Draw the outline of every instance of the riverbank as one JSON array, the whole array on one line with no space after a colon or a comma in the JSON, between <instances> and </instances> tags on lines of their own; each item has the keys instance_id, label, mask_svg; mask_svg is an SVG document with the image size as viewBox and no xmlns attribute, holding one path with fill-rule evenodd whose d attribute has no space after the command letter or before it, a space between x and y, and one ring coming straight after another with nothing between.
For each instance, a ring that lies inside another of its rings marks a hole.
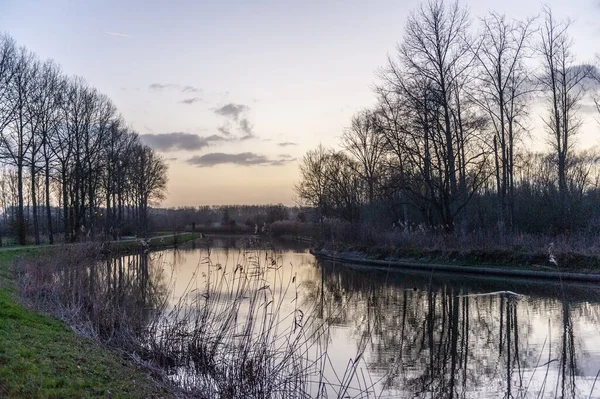
<instances>
[{"instance_id":1,"label":"riverbank","mask_svg":"<svg viewBox=\"0 0 600 399\"><path fill-rule=\"evenodd\" d=\"M172 247L176 247L182 244L202 237L202 233L197 233L187 232L189 233L171 234L161 235L145 239L141 238L107 242L108 249L122 252L133 251L146 248L149 249L162 249Z\"/></svg>"},{"instance_id":2,"label":"riverbank","mask_svg":"<svg viewBox=\"0 0 600 399\"><path fill-rule=\"evenodd\" d=\"M382 268L396 268L469 274L487 276L497 276L582 281L600 281L600 256L568 252L544 254L539 252L527 253L498 249L494 250L474 249L465 252L415 249L411 251L403 251L397 248L385 247L371 247L367 249L354 246L344 246L339 244L334 247L326 246L311 249L312 254L324 260Z\"/></svg>"},{"instance_id":3,"label":"riverbank","mask_svg":"<svg viewBox=\"0 0 600 399\"><path fill-rule=\"evenodd\" d=\"M59 320L30 310L22 303L15 286L15 275L11 267L20 255L35 256L37 249L26 249L21 251L8 251L0 253L0 397L19 398L108 398L113 397L142 398L156 398L171 397L170 393L153 379L150 373L133 362L91 340L78 335Z\"/></svg>"}]
</instances>

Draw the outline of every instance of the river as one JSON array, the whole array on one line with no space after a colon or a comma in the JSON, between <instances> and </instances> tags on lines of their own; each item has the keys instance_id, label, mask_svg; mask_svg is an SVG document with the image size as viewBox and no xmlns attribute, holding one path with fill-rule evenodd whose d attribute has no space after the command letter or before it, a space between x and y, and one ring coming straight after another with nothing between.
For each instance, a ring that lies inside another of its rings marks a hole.
<instances>
[{"instance_id":1,"label":"river","mask_svg":"<svg viewBox=\"0 0 600 399\"><path fill-rule=\"evenodd\" d=\"M161 279L169 308L197 302L199 295L210 296L220 289L219 301L231 301L232 285L210 283L217 270L225 276L234 276L238 269L255 263L268 262L273 272L255 290L269 291L277 306L269 302L280 326L301 325L314 331L326 325L326 332L312 335L316 342L315 353L327 352L322 379L332 386L347 385L346 397L360 397L375 393L381 397L458 398L563 398L600 397L600 382L596 382L600 368L600 288L595 285L456 275L396 270L378 270L332 262L322 263L309 253L307 245L295 242L213 237L209 240L190 243L176 250L169 249L146 254L150 266ZM355 374L343 374L356 360ZM243 306L240 310L245 315L249 310Z\"/></svg>"}]
</instances>

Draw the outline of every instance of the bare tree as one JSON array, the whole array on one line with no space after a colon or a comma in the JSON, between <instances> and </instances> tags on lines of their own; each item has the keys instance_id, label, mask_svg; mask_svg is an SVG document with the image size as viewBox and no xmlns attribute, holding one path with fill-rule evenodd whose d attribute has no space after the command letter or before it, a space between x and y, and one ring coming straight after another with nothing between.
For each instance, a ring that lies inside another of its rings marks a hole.
<instances>
[{"instance_id":1,"label":"bare tree","mask_svg":"<svg viewBox=\"0 0 600 399\"><path fill-rule=\"evenodd\" d=\"M599 117L600 115L600 89L599 91L600 85L600 55L596 55L595 65L590 67L590 74L589 76L592 83L594 90L592 94L592 99Z\"/></svg>"},{"instance_id":2,"label":"bare tree","mask_svg":"<svg viewBox=\"0 0 600 399\"><path fill-rule=\"evenodd\" d=\"M329 152L320 144L316 149L308 151L303 157L299 165L300 171L300 179L294 189L300 200L304 203L317 208L320 226L322 227L326 204L326 169L327 161L330 156Z\"/></svg>"},{"instance_id":3,"label":"bare tree","mask_svg":"<svg viewBox=\"0 0 600 399\"><path fill-rule=\"evenodd\" d=\"M148 147L143 145L138 145L136 151L132 154L134 159L134 190L135 204L138 210L138 218L141 233L146 237L148 233L148 205L157 200L161 200L165 198L167 180L166 175L168 167L163 159Z\"/></svg>"},{"instance_id":4,"label":"bare tree","mask_svg":"<svg viewBox=\"0 0 600 399\"><path fill-rule=\"evenodd\" d=\"M408 148L410 116L409 108L402 104L401 85L397 86L397 80L401 76L395 76L391 81L385 81L383 85L376 87L379 103L375 113L375 122L377 126L377 130L383 141L385 150L382 189L387 197L397 199L402 209L404 223L408 222L408 210L410 191L408 180L410 165L414 158L407 156L406 149ZM421 201L421 214L430 216L429 201ZM424 170L423 176L426 180L430 174L428 170ZM385 72L381 74L384 79L389 77ZM429 223L430 218L425 216ZM431 164L426 160L426 165ZM428 152L423 153L426 157Z\"/></svg>"},{"instance_id":5,"label":"bare tree","mask_svg":"<svg viewBox=\"0 0 600 399\"><path fill-rule=\"evenodd\" d=\"M27 226L24 213L24 175L28 153L33 141L33 136L29 125L31 121L31 115L29 111L29 103L32 99L34 82L39 71L39 64L34 55L24 48L19 48L17 52L12 79L8 87L11 106L14 110L14 116L7 128L3 129L1 138L2 142L3 159L17 169L17 180L18 202L16 227L19 244L24 245L26 241Z\"/></svg>"},{"instance_id":6,"label":"bare tree","mask_svg":"<svg viewBox=\"0 0 600 399\"><path fill-rule=\"evenodd\" d=\"M467 12L456 3L447 6L441 1L430 1L409 17L403 42L399 45L398 60L389 59L387 67L381 72L382 84L378 89L384 125L382 129L388 148L396 159L395 165L402 167L402 188L410 195L431 224L436 218L449 231L453 231L456 217L468 202L482 180L481 172L485 161L485 151L477 142L481 140L481 131L485 126L485 122L477 112L467 94L472 80L470 75L475 59L467 44L469 20ZM432 210L436 210L438 216L433 219Z\"/></svg>"},{"instance_id":7,"label":"bare tree","mask_svg":"<svg viewBox=\"0 0 600 399\"><path fill-rule=\"evenodd\" d=\"M405 65L407 74L424 78L430 82L430 88L435 93L437 102L440 108L442 121L440 128L443 135L447 162L447 168L449 183L449 195L458 193L456 170L456 152L451 117L451 105L454 86L457 79L471 63L471 57L464 39L469 25L469 19L467 11L459 6L457 0L447 7L442 0L432 0L422 6L408 18L404 40L399 49L401 57L401 62Z\"/></svg>"},{"instance_id":8,"label":"bare tree","mask_svg":"<svg viewBox=\"0 0 600 399\"><path fill-rule=\"evenodd\" d=\"M102 173L97 173L106 169L106 159L104 155L103 149L110 145L108 141L110 138L110 129L116 117L116 109L110 99L104 95L95 94L95 112L92 126L85 134L84 148L85 150L85 175L87 180L88 224L88 229L94 234L95 229L98 216L100 212L100 200L97 194L101 186L101 181Z\"/></svg>"},{"instance_id":9,"label":"bare tree","mask_svg":"<svg viewBox=\"0 0 600 399\"><path fill-rule=\"evenodd\" d=\"M15 228L21 244L26 242L28 222L32 223L35 242L39 245L41 232L46 228L50 243L54 242L55 227L60 230L53 222L53 211L62 216L65 241L74 241L94 234L97 227L116 229L121 223L125 208L129 218L137 221L137 227L147 234L148 220L148 205L163 198L167 175L166 164L154 151L141 145L137 135L126 128L110 99L78 77L66 78L52 61L40 62L35 55L23 48L18 48L9 36L0 36L0 160L7 169L8 182L17 195L10 199ZM39 214L43 202L46 211L45 224ZM111 217L103 218L104 208ZM29 179L30 184L23 184Z\"/></svg>"},{"instance_id":10,"label":"bare tree","mask_svg":"<svg viewBox=\"0 0 600 399\"><path fill-rule=\"evenodd\" d=\"M528 78L529 74L525 62L530 55L529 40L534 31L532 18L524 22L508 21L505 16L492 12L482 20L483 27L480 41L471 50L478 61L478 78L479 84L473 98L488 116L493 134L493 149L496 168L496 186L498 198L498 217L499 227L502 232L506 223L511 227L513 222L514 196L514 177L513 179L515 145L522 122L527 96L533 88Z\"/></svg>"},{"instance_id":11,"label":"bare tree","mask_svg":"<svg viewBox=\"0 0 600 399\"><path fill-rule=\"evenodd\" d=\"M60 120L59 105L59 92L62 88L62 82L59 69L53 62L49 61L39 66L39 71L33 84L31 100L28 104L28 111L30 115L31 143L28 160L30 173L34 233L36 245L40 243L40 231L38 215L37 189L38 172L44 172L46 216L50 242L53 242L52 226L50 204L50 166L52 161L51 152L49 146L50 137L55 131Z\"/></svg>"},{"instance_id":12,"label":"bare tree","mask_svg":"<svg viewBox=\"0 0 600 399\"><path fill-rule=\"evenodd\" d=\"M385 153L385 146L384 137L380 134L374 114L370 111L365 110L359 113L352 118L351 127L345 130L342 137L342 146L358 163L357 172L366 185L369 204L373 204L375 199L375 194L382 170L382 163Z\"/></svg>"},{"instance_id":13,"label":"bare tree","mask_svg":"<svg viewBox=\"0 0 600 399\"><path fill-rule=\"evenodd\" d=\"M41 132L41 148L43 163L45 195L46 221L49 241L50 245L54 243L54 230L52 218L51 191L51 185L52 173L54 168L55 158L51 147L52 143L61 123L60 104L61 98L60 93L66 88L65 81L58 66L49 60L44 64L43 71L43 84L42 99L44 97L43 106L40 111L42 116L42 122L40 128Z\"/></svg>"},{"instance_id":14,"label":"bare tree","mask_svg":"<svg viewBox=\"0 0 600 399\"><path fill-rule=\"evenodd\" d=\"M15 65L17 53L17 49L14 40L10 37L6 35L0 35L0 135L13 119L16 103L11 95L12 80L16 70Z\"/></svg>"},{"instance_id":15,"label":"bare tree","mask_svg":"<svg viewBox=\"0 0 600 399\"><path fill-rule=\"evenodd\" d=\"M49 146L56 163L56 167L61 189L61 197L59 202L62 204L62 212L64 240L69 242L74 226L72 222L69 202L72 179L71 181L74 146L74 142L72 134L73 125L75 124L70 117L72 102L74 99L76 89L72 82L65 79L62 85L62 89L59 94L58 103L60 107L60 122L56 127L54 134L49 137Z\"/></svg>"},{"instance_id":16,"label":"bare tree","mask_svg":"<svg viewBox=\"0 0 600 399\"><path fill-rule=\"evenodd\" d=\"M115 240L117 237L117 231L120 222L117 218L119 209L118 204L118 196L120 196L119 186L120 176L124 171L121 169L123 160L126 156L127 140L130 134L124 125L124 120L117 118L112 121L109 131L108 143L104 149L104 156L106 164L106 170L103 176L103 187L106 197L105 201L106 211L105 225L106 233L112 235Z\"/></svg>"},{"instance_id":17,"label":"bare tree","mask_svg":"<svg viewBox=\"0 0 600 399\"><path fill-rule=\"evenodd\" d=\"M573 43L567 32L571 23L558 21L554 17L552 11L548 6L544 6L543 11L544 20L540 30L540 42L538 50L542 58L542 70L539 81L548 97L549 115L543 119L550 136L550 144L556 155L557 170L563 225L567 223L567 168L569 161L569 157L574 145L574 137L578 132L582 122L577 115L578 106L584 95L584 81L590 74L592 70L591 66L583 65L577 65L571 49Z\"/></svg>"}]
</instances>

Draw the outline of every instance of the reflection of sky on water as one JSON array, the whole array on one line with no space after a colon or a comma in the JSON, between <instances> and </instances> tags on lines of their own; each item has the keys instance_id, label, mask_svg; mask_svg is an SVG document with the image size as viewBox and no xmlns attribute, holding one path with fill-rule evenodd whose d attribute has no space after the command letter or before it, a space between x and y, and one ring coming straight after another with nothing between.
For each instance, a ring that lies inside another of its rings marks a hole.
<instances>
[{"instance_id":1,"label":"reflection of sky on water","mask_svg":"<svg viewBox=\"0 0 600 399\"><path fill-rule=\"evenodd\" d=\"M368 368L370 380L388 388L382 397L462 397L469 398L524 397L589 397L600 397L600 383L591 391L600 366L600 289L593 286L505 279L481 279L463 276L379 270L318 263L303 244L278 243L268 248L280 269L269 277L268 284L277 294L286 293L279 312L290 313L296 308L295 297L303 309L314 309L317 320L328 319L332 326L326 343L332 366L343 373L350 359L354 357L361 344L367 344L362 366ZM201 245L194 249L167 250L151 254L153 262L161 264L167 277L171 272L172 304L186 293L203 293L205 281L213 269L221 267L231 274L237 265L249 265L248 257L261 256L260 262L268 260L260 244L248 252L244 243L230 239L214 239L209 251ZM505 290L520 293L523 297L500 295L472 295ZM295 288L284 290L295 275ZM329 371L328 379L335 382L336 376Z\"/></svg>"}]
</instances>

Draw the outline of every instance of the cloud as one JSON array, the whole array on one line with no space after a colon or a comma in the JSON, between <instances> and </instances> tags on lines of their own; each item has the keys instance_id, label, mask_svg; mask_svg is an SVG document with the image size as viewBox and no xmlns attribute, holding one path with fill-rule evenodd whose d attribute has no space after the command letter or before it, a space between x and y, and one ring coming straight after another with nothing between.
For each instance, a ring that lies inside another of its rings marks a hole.
<instances>
[{"instance_id":1,"label":"cloud","mask_svg":"<svg viewBox=\"0 0 600 399\"><path fill-rule=\"evenodd\" d=\"M216 135L213 135L206 137L206 140L210 141L208 142L223 141L227 141L227 139L223 137Z\"/></svg>"},{"instance_id":2,"label":"cloud","mask_svg":"<svg viewBox=\"0 0 600 399\"><path fill-rule=\"evenodd\" d=\"M154 90L172 89L176 89L184 93L197 93L202 91L201 89L190 85L184 85L168 83L153 83L148 86L149 89Z\"/></svg>"},{"instance_id":3,"label":"cloud","mask_svg":"<svg viewBox=\"0 0 600 399\"><path fill-rule=\"evenodd\" d=\"M200 89L189 85L185 85L187 86L182 87L181 91L185 93L192 93L199 92L202 90Z\"/></svg>"},{"instance_id":4,"label":"cloud","mask_svg":"<svg viewBox=\"0 0 600 399\"><path fill-rule=\"evenodd\" d=\"M149 85L149 89L156 90L161 90L169 88L175 87L178 85L172 84L165 84L157 83L153 83Z\"/></svg>"},{"instance_id":5,"label":"cloud","mask_svg":"<svg viewBox=\"0 0 600 399\"><path fill-rule=\"evenodd\" d=\"M589 72L588 78L585 80L584 85L587 91L588 90L597 90L600 86L600 71L597 67L592 65L593 66L583 66L579 68L586 68L584 67L590 68L586 70Z\"/></svg>"},{"instance_id":6,"label":"cloud","mask_svg":"<svg viewBox=\"0 0 600 399\"><path fill-rule=\"evenodd\" d=\"M199 156L194 156L186 161L189 164L200 167L211 167L224 164L231 164L241 166L279 166L292 161L292 159L282 158L276 159L274 160L262 155L250 152L246 152L244 153L231 154L223 153L211 153Z\"/></svg>"},{"instance_id":7,"label":"cloud","mask_svg":"<svg viewBox=\"0 0 600 399\"><path fill-rule=\"evenodd\" d=\"M232 123L237 124L237 129L244 134L238 140L245 140L252 139L257 137L254 131L251 123L247 117L243 116L244 113L250 109L247 105L241 104L229 103L213 110L216 114L226 118L226 122L220 127L218 129L221 133L228 136L232 136Z\"/></svg>"},{"instance_id":8,"label":"cloud","mask_svg":"<svg viewBox=\"0 0 600 399\"><path fill-rule=\"evenodd\" d=\"M249 109L247 105L230 103L214 110L216 114L238 121L240 114L241 114Z\"/></svg>"},{"instance_id":9,"label":"cloud","mask_svg":"<svg viewBox=\"0 0 600 399\"><path fill-rule=\"evenodd\" d=\"M298 144L294 142L281 142L276 144L279 146L282 147L294 146L297 146Z\"/></svg>"},{"instance_id":10,"label":"cloud","mask_svg":"<svg viewBox=\"0 0 600 399\"><path fill-rule=\"evenodd\" d=\"M126 34L114 32L104 32L104 33L109 35L121 37L132 38L133 36Z\"/></svg>"},{"instance_id":11,"label":"cloud","mask_svg":"<svg viewBox=\"0 0 600 399\"><path fill-rule=\"evenodd\" d=\"M217 128L220 133L227 136L231 136L231 134L232 134L230 125L226 124Z\"/></svg>"},{"instance_id":12,"label":"cloud","mask_svg":"<svg viewBox=\"0 0 600 399\"><path fill-rule=\"evenodd\" d=\"M179 102L190 105L200 101L202 100L198 97L194 97L192 98L185 99Z\"/></svg>"},{"instance_id":13,"label":"cloud","mask_svg":"<svg viewBox=\"0 0 600 399\"><path fill-rule=\"evenodd\" d=\"M595 103L585 101L580 103L578 107L580 112L587 114L591 114L596 115L599 111Z\"/></svg>"},{"instance_id":14,"label":"cloud","mask_svg":"<svg viewBox=\"0 0 600 399\"><path fill-rule=\"evenodd\" d=\"M292 155L286 154L280 154L277 160L272 161L271 165L274 166L280 166L291 162L296 161L297 158L290 156Z\"/></svg>"},{"instance_id":15,"label":"cloud","mask_svg":"<svg viewBox=\"0 0 600 399\"><path fill-rule=\"evenodd\" d=\"M569 79L574 81L579 80L585 90L594 90L600 87L600 70L596 66L589 64L576 64L567 68L566 73L568 81ZM538 76L538 81L546 82L550 79L548 74L545 70ZM542 91L539 95L545 95Z\"/></svg>"},{"instance_id":16,"label":"cloud","mask_svg":"<svg viewBox=\"0 0 600 399\"><path fill-rule=\"evenodd\" d=\"M245 135L242 139L246 139L255 137L252 126L248 120L247 118L242 118L239 123L239 128L243 133L244 131Z\"/></svg>"},{"instance_id":17,"label":"cloud","mask_svg":"<svg viewBox=\"0 0 600 399\"><path fill-rule=\"evenodd\" d=\"M174 133L148 134L140 135L140 139L146 144L157 151L165 152L181 150L186 151L190 151L199 150L209 146L212 143L225 140L225 138L217 135L213 135L206 137L199 136L194 134L179 132L172 132Z\"/></svg>"}]
</instances>

